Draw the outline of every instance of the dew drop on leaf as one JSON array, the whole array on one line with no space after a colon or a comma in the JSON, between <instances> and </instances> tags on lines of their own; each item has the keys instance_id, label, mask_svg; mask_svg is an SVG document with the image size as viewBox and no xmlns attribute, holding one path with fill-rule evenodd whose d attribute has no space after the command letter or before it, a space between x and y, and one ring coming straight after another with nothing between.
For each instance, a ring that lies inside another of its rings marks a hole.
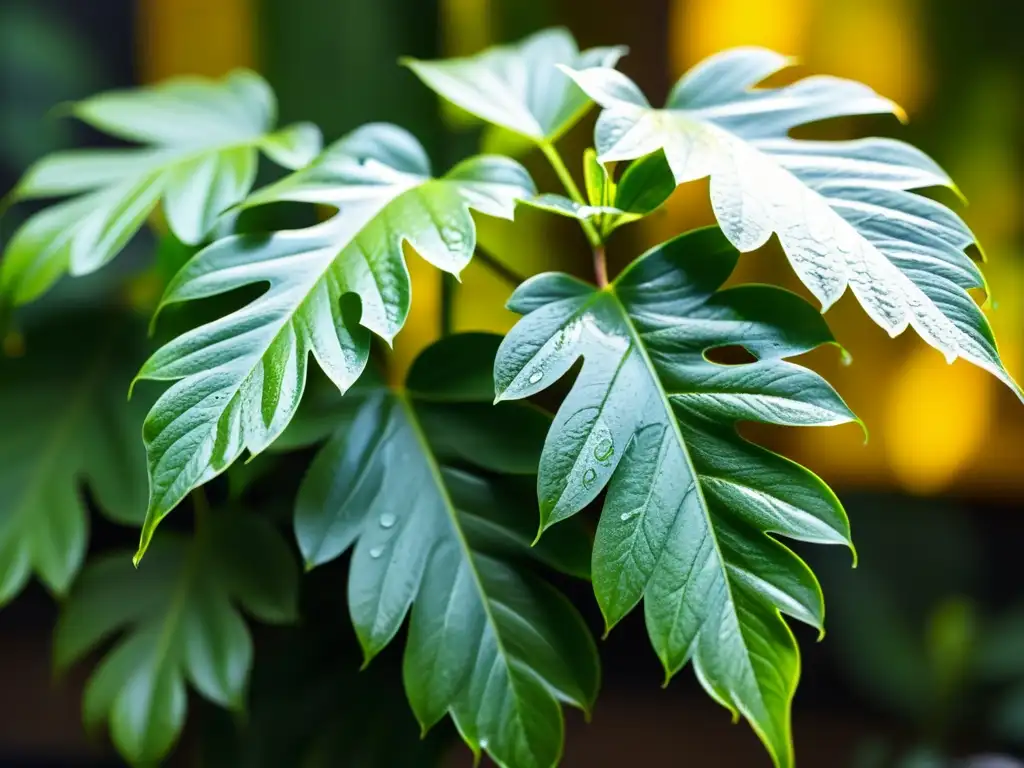
<instances>
[{"instance_id":1,"label":"dew drop on leaf","mask_svg":"<svg viewBox=\"0 0 1024 768\"><path fill-rule=\"evenodd\" d=\"M587 487L591 486L594 482L596 478L596 471L592 468L587 469L583 475L582 481L584 486Z\"/></svg>"},{"instance_id":2,"label":"dew drop on leaf","mask_svg":"<svg viewBox=\"0 0 1024 768\"><path fill-rule=\"evenodd\" d=\"M604 437L598 442L593 451L593 455L598 461L605 462L611 457L614 451L614 444L610 437Z\"/></svg>"},{"instance_id":3,"label":"dew drop on leaf","mask_svg":"<svg viewBox=\"0 0 1024 768\"><path fill-rule=\"evenodd\" d=\"M620 515L620 520L623 522L627 522L633 518L636 517L642 513L642 508L636 508L630 511L625 512Z\"/></svg>"},{"instance_id":4,"label":"dew drop on leaf","mask_svg":"<svg viewBox=\"0 0 1024 768\"><path fill-rule=\"evenodd\" d=\"M530 375L529 380L529 384L535 384L540 381L543 375L543 371L537 370Z\"/></svg>"},{"instance_id":5,"label":"dew drop on leaf","mask_svg":"<svg viewBox=\"0 0 1024 768\"><path fill-rule=\"evenodd\" d=\"M389 513L385 513L380 516L379 521L380 527L384 529L390 529L396 524L397 520L396 515Z\"/></svg>"},{"instance_id":6,"label":"dew drop on leaf","mask_svg":"<svg viewBox=\"0 0 1024 768\"><path fill-rule=\"evenodd\" d=\"M369 555L372 559L376 559L380 558L383 553L384 549L385 548L377 546L369 550Z\"/></svg>"}]
</instances>

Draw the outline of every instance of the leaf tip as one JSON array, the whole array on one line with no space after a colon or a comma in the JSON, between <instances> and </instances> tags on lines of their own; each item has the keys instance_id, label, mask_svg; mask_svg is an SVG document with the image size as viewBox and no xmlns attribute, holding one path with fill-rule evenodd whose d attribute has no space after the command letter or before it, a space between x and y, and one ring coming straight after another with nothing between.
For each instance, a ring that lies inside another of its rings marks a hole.
<instances>
[{"instance_id":1,"label":"leaf tip","mask_svg":"<svg viewBox=\"0 0 1024 768\"><path fill-rule=\"evenodd\" d=\"M909 116L904 108L894 101L888 100L891 106L892 112L897 118L901 124L906 125L910 123Z\"/></svg>"},{"instance_id":2,"label":"leaf tip","mask_svg":"<svg viewBox=\"0 0 1024 768\"><path fill-rule=\"evenodd\" d=\"M863 435L863 446L868 446L870 435L868 427L865 421L861 417L854 415L853 422L859 426Z\"/></svg>"},{"instance_id":3,"label":"leaf tip","mask_svg":"<svg viewBox=\"0 0 1024 768\"><path fill-rule=\"evenodd\" d=\"M81 105L87 102L66 101L55 103L46 113L46 117L51 119L56 118L77 117L80 119L84 119L81 114Z\"/></svg>"}]
</instances>

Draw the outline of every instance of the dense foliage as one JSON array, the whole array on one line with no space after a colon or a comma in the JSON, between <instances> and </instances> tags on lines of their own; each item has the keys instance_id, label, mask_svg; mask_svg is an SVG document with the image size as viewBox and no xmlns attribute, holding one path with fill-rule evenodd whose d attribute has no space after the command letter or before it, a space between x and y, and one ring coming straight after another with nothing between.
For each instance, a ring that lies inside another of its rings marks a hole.
<instances>
[{"instance_id":1,"label":"dense foliage","mask_svg":"<svg viewBox=\"0 0 1024 768\"><path fill-rule=\"evenodd\" d=\"M828 381L791 358L836 342L818 308L794 293L768 285L724 285L741 256L776 235L794 271L824 312L849 288L871 319L893 336L911 327L950 361L962 356L1021 392L1002 366L988 321L968 291L986 285L966 250L976 239L954 211L914 190L954 184L929 157L898 140L815 141L790 137L792 128L835 116L902 112L863 84L819 75L778 87L757 86L788 63L772 51L748 48L715 55L685 74L659 110L617 69L623 48L580 50L567 31L556 29L464 59L404 62L426 85L457 107L538 147L563 183L564 193L540 192L519 161L495 155L472 156L436 176L418 139L393 124L367 124L321 149L320 132L308 123L277 129L273 93L249 71L103 95L73 105L72 114L132 147L52 154L28 170L7 201L66 197L30 215L10 239L0 266L0 304L16 354L0 362L0 411L18 439L0 443L0 600L11 600L34 573L63 602L55 659L61 669L118 637L91 677L84 703L87 724L108 722L114 745L133 764L157 762L172 749L186 721L186 684L215 705L244 709L254 648L246 615L266 623L291 623L299 616L297 555L309 572L348 554L347 608L367 665L405 626L403 674L409 705L425 732L448 715L471 750L512 768L549 768L560 761L564 704L589 712L597 700L601 672L591 629L549 579L589 578L609 631L641 602L651 643L668 679L689 664L710 697L750 723L778 767L795 763L789 713L800 670L799 650L784 615L824 631L824 598L814 573L779 537L854 548L844 507L818 476L740 435L742 421L803 428L858 422ZM379 340L390 344L408 318L413 292L406 259L411 254L456 277L478 253L474 215L511 218L520 203L577 220L593 250L594 284L558 272L536 275L519 284L507 306L523 317L504 339L488 334L450 334L422 352L405 378L382 375ZM147 220L168 233L153 272L163 294L151 321L163 344L146 343L132 310L67 314L37 328L20 311L64 276L93 273L116 256ZM718 226L677 235L609 277L604 245L615 230L655 211L682 184L707 177ZM277 522L246 510L245 489L262 478L287 485L298 460L306 473L295 491L291 547ZM90 504L119 524L142 526L133 572L129 554L105 554L84 566ZM238 224L245 215L282 202L306 204L323 219L304 228L257 233ZM554 145L593 105L601 107L579 185ZM189 497L196 516L191 536L157 526ZM254 191L260 152L290 173ZM210 504L202 486L227 471L231 490ZM144 379L171 383L157 398L144 382L129 403L121 395ZM719 351L742 349L742 362L720 362Z\"/></svg>"}]
</instances>

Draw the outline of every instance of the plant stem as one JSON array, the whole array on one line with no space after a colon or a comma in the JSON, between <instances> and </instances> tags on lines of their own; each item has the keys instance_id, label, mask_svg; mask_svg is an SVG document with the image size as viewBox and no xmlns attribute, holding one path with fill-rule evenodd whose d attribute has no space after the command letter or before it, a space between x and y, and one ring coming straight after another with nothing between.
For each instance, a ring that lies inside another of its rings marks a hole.
<instances>
[{"instance_id":1,"label":"plant stem","mask_svg":"<svg viewBox=\"0 0 1024 768\"><path fill-rule=\"evenodd\" d=\"M503 263L498 258L478 244L476 250L474 258L478 259L485 264L500 277L509 283L514 287L522 283L526 278L518 274Z\"/></svg>"},{"instance_id":2,"label":"plant stem","mask_svg":"<svg viewBox=\"0 0 1024 768\"><path fill-rule=\"evenodd\" d=\"M446 272L442 272L440 313L440 333L442 337L450 336L453 330L454 308L455 298L459 284L457 279L451 274Z\"/></svg>"},{"instance_id":3,"label":"plant stem","mask_svg":"<svg viewBox=\"0 0 1024 768\"><path fill-rule=\"evenodd\" d=\"M603 244L599 244L594 247L593 254L593 265L596 282L599 288L603 289L608 286L608 281L607 266L605 248Z\"/></svg>"},{"instance_id":4,"label":"plant stem","mask_svg":"<svg viewBox=\"0 0 1024 768\"><path fill-rule=\"evenodd\" d=\"M554 145L548 142L541 142L540 148L549 161L569 195L574 201L581 205L587 205L586 201L561 157ZM591 246L596 249L602 246L602 240L596 229L590 221L580 219L580 224Z\"/></svg>"}]
</instances>

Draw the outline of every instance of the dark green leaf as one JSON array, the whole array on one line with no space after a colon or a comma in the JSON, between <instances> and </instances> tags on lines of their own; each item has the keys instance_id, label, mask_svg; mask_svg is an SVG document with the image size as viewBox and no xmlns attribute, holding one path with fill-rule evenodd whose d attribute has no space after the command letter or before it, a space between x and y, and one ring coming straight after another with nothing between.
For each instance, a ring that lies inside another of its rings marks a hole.
<instances>
[{"instance_id":1,"label":"dark green leaf","mask_svg":"<svg viewBox=\"0 0 1024 768\"><path fill-rule=\"evenodd\" d=\"M473 751L485 750L501 766L555 766L562 751L563 724L559 701L590 710L599 681L596 651L585 625L565 598L516 562L529 556L570 572L584 572L588 541L571 531L532 550L529 544L536 529L535 504L527 486L510 479L494 479L476 469L451 467L433 446L451 444L447 420L459 406L417 397L441 384L439 371L452 370L452 387L480 378L468 368L490 370L492 346L476 335L451 337L427 352L413 368L403 393L384 389L365 400L352 423L330 440L314 461L299 493L295 532L310 567L333 559L354 544L348 587L350 611L367 660L387 646L411 611L404 669L406 689L414 712L425 729L449 713ZM455 431L472 444L483 444L493 428L484 411L474 410L477 418L459 422ZM471 450L458 458L478 465ZM510 404L525 414L530 409Z\"/></svg>"},{"instance_id":2,"label":"dark green leaf","mask_svg":"<svg viewBox=\"0 0 1024 768\"><path fill-rule=\"evenodd\" d=\"M749 720L779 766L792 766L789 708L799 673L798 649L780 611L821 629L824 605L818 583L806 564L767 533L820 543L849 544L847 517L832 492L810 472L737 436L736 422L751 421L798 426L843 424L856 418L822 377L784 359L833 341L821 316L801 298L780 289L753 285L718 290L733 269L738 255L718 229L705 229L676 238L643 255L604 291L560 275L540 275L519 286L509 305L527 314L503 341L494 367L498 399L524 399L550 386L583 357L583 369L556 416L543 450L538 483L543 527L576 514L608 487L591 563L595 592L610 628L644 598L647 628L668 677L692 660L699 680L713 698ZM756 362L729 366L707 360L708 350L738 345L756 357Z\"/></svg>"},{"instance_id":3,"label":"dark green leaf","mask_svg":"<svg viewBox=\"0 0 1024 768\"><path fill-rule=\"evenodd\" d=\"M87 486L103 511L116 521L138 525L146 501L145 456L138 443L146 403L127 403L123 394L132 375L133 361L141 357L142 328L132 318L119 315L75 315L63 318L58 327L42 325L29 334L24 358L0 358L0 545L0 605L17 595L34 571L52 592L64 594L81 565L87 545L88 516L83 489Z\"/></svg>"},{"instance_id":4,"label":"dark green leaf","mask_svg":"<svg viewBox=\"0 0 1024 768\"><path fill-rule=\"evenodd\" d=\"M86 724L94 728L109 720L112 740L122 755L132 763L155 764L169 752L180 734L186 715L186 678L206 698L225 707L243 708L246 682L252 662L252 644L248 629L234 602L268 622L294 619L298 571L285 543L262 521L237 515L217 515L192 543L171 535L157 543L145 564L136 572L128 552L109 555L89 565L75 585L61 615L55 635L55 660L58 668L66 668L103 641L123 632L123 637L99 665L87 684L84 701Z\"/></svg>"}]
</instances>

